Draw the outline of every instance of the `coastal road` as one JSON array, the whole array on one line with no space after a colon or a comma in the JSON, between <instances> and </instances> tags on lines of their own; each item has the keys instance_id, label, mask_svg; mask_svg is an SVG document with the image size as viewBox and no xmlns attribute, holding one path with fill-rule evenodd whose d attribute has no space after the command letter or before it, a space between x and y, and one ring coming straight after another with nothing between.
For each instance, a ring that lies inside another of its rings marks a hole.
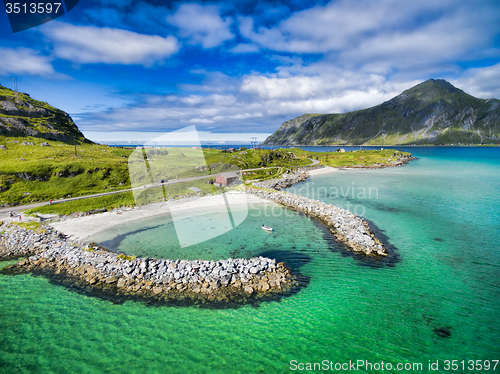
<instances>
[{"instance_id":1,"label":"coastal road","mask_svg":"<svg viewBox=\"0 0 500 374\"><path fill-rule=\"evenodd\" d=\"M143 189L144 188L150 188L169 185L172 184L192 181L210 178L216 175L204 175L202 176L190 177L186 178L170 180L168 182L151 184L139 187L106 192L95 194L61 199L51 202L54 204L96 197L100 197L113 194ZM47 205L49 205L49 202L42 202L26 205L21 205L0 209L0 220L10 218L10 212L17 213L24 210L35 208ZM267 167L237 170L239 172L243 172L279 168L281 167L276 166L274 167ZM316 160L313 160L313 165Z\"/></svg>"}]
</instances>

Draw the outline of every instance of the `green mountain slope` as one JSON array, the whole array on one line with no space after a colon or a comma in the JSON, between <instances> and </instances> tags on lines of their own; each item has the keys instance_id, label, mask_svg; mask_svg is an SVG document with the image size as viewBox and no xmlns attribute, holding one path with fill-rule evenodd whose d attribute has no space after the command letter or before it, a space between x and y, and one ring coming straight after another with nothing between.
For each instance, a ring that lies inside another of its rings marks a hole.
<instances>
[{"instance_id":1,"label":"green mountain slope","mask_svg":"<svg viewBox=\"0 0 500 374\"><path fill-rule=\"evenodd\" d=\"M375 144L428 144L451 143L483 143L498 142L500 138L500 100L494 99L485 100L476 98L455 87L446 81L430 79L377 106L362 110L341 114L304 115L283 123L277 131L265 140L264 144L324 145L331 144Z\"/></svg>"},{"instance_id":2,"label":"green mountain slope","mask_svg":"<svg viewBox=\"0 0 500 374\"><path fill-rule=\"evenodd\" d=\"M46 103L32 99L27 93L17 93L17 98L14 91L0 85L0 136L16 137L21 136L21 137L28 136L50 140L63 142L72 144L75 138L79 143L83 142L90 143L79 130L69 115L63 111L53 107Z\"/></svg>"}]
</instances>

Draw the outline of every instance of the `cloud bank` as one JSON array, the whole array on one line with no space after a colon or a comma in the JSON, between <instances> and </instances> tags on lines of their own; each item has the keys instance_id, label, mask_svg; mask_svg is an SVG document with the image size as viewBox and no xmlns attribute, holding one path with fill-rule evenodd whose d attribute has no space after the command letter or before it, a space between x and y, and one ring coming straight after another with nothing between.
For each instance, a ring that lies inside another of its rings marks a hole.
<instances>
[{"instance_id":1,"label":"cloud bank","mask_svg":"<svg viewBox=\"0 0 500 374\"><path fill-rule=\"evenodd\" d=\"M90 5L82 10L80 17L51 22L32 32L42 34L42 38L26 38L25 44L0 44L3 61L0 72L4 76L20 74L54 79L58 75L81 80L102 90L106 87L114 103L127 103L120 105L85 106L85 98L74 93L74 102L82 102L80 111L73 113L83 131L170 131L193 124L206 131L240 133L250 132L271 133L284 121L305 113L340 113L374 106L429 78L444 78L469 93L482 98L500 97L500 5L499 1L479 0L473 3L456 0L411 0L403 2L394 0L283 1L233 2L224 1L164 3L104 0L99 7ZM31 46L35 39L39 46Z\"/></svg>"}]
</instances>

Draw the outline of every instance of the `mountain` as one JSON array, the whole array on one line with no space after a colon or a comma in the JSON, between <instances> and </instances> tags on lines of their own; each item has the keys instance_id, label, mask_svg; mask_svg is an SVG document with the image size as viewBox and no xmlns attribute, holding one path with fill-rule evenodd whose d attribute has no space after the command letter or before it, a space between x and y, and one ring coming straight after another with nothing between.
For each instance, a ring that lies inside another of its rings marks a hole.
<instances>
[{"instance_id":1,"label":"mountain","mask_svg":"<svg viewBox=\"0 0 500 374\"><path fill-rule=\"evenodd\" d=\"M500 100L476 98L455 87L447 81L439 79L430 79L404 92L390 100L371 108L342 114L306 114L283 123L277 131L266 139L263 144L291 144L295 145L362 144L366 145L395 144L434 144L465 143L498 143L500 138Z\"/></svg>"},{"instance_id":2,"label":"mountain","mask_svg":"<svg viewBox=\"0 0 500 374\"><path fill-rule=\"evenodd\" d=\"M0 85L0 136L29 136L43 138L49 140L60 141L73 144L75 138L78 142L93 143L84 137L68 114L63 111L53 107L44 102L32 99L27 93L18 93Z\"/></svg>"}]
</instances>

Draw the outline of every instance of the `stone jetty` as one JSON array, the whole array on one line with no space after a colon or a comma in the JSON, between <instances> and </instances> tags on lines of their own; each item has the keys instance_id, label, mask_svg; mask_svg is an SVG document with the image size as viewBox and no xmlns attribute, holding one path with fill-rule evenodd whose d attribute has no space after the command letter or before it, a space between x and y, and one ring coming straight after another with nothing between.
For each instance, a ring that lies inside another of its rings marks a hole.
<instances>
[{"instance_id":1,"label":"stone jetty","mask_svg":"<svg viewBox=\"0 0 500 374\"><path fill-rule=\"evenodd\" d=\"M24 258L15 264L4 268L1 272L12 274L31 272L48 273L62 277L74 284L91 288L102 293L148 300L153 300L176 303L180 300L185 303L237 303L242 304L251 300L273 299L281 295L289 294L299 287L299 275L294 274L282 263L276 263L275 259L261 257L249 259L228 259L216 261L198 260L189 261L148 258L136 258L115 253L93 244L69 240L65 235L54 230L48 226L42 226L35 231L21 227L14 223L1 223L0 228L0 260L12 259L18 257Z\"/></svg>"},{"instance_id":2,"label":"stone jetty","mask_svg":"<svg viewBox=\"0 0 500 374\"><path fill-rule=\"evenodd\" d=\"M260 182L254 182L254 185L258 187L267 188L276 190L280 190L291 186L296 183L304 181L309 177L308 171L316 169L324 168L324 165L318 165L316 166L299 168L293 171L290 170L283 174L280 178L276 178Z\"/></svg>"},{"instance_id":3,"label":"stone jetty","mask_svg":"<svg viewBox=\"0 0 500 374\"><path fill-rule=\"evenodd\" d=\"M315 200L280 191L267 190L261 188L249 187L246 193L251 193L266 199L272 200L282 205L316 218L326 224L337 240L344 243L347 247L353 251L375 256L387 256L387 252L383 245L370 230L367 222L349 211L338 207Z\"/></svg>"},{"instance_id":4,"label":"stone jetty","mask_svg":"<svg viewBox=\"0 0 500 374\"><path fill-rule=\"evenodd\" d=\"M362 218L355 215L350 211L328 204L315 200L280 191L281 189L289 187L296 183L304 181L309 177L308 171L317 168L323 168L322 164L317 166L300 168L294 171L283 174L281 178L277 178L261 182L254 182L252 187L247 188L247 193L251 193L267 199L272 200L282 205L316 218L327 225L332 234L334 234L337 240L344 243L347 248L355 252L361 253L372 256L387 256L387 251L381 242L370 229L368 223ZM394 167L401 166L415 159L411 154L407 156L399 152L397 160L384 164L378 164L370 166L359 166L359 168L371 168Z\"/></svg>"}]
</instances>

